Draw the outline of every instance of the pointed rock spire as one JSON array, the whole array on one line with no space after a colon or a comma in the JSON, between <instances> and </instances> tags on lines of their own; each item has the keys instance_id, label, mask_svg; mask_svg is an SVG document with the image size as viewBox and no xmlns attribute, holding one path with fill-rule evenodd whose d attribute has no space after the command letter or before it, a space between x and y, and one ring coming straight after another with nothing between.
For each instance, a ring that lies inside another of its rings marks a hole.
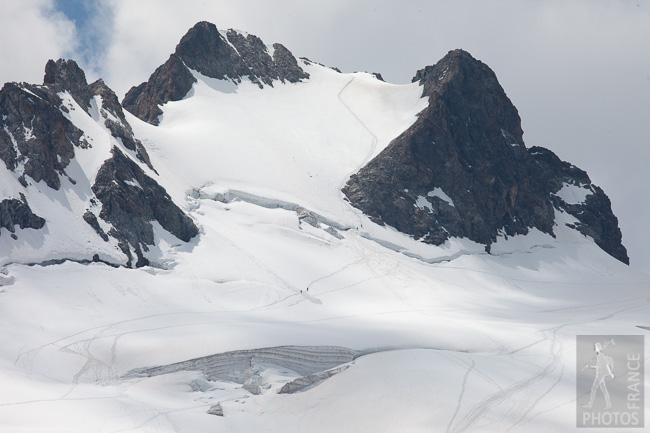
<instances>
[{"instance_id":1,"label":"pointed rock spire","mask_svg":"<svg viewBox=\"0 0 650 433\"><path fill-rule=\"evenodd\" d=\"M272 56L261 39L254 35L245 35L231 29L224 33L220 32L214 24L203 21L196 24L185 34L168 60L153 73L148 81L130 89L122 103L125 108L141 119L155 125L159 124L159 117L162 113L160 106L167 102L181 100L189 91L196 80L190 69L212 78L240 82L245 76L262 89L265 85L273 86L275 80L294 83L310 76L300 67L292 53L280 44L273 44L274 51Z\"/></svg>"},{"instance_id":2,"label":"pointed rock spire","mask_svg":"<svg viewBox=\"0 0 650 433\"><path fill-rule=\"evenodd\" d=\"M583 176L558 178L560 170L541 165L524 145L519 115L491 69L463 50L453 50L435 65L419 70L414 79L423 86L423 96L429 97L429 104L412 126L391 142L387 148L350 179L343 190L350 202L380 224L388 224L427 243L439 245L451 237L464 237L486 245L486 251L499 235L527 234L532 227L554 236L555 212L562 204L551 200L565 183L584 185ZM627 264L627 256L621 243L620 231L611 230L613 214L601 189L588 185L596 198L587 200L584 206L603 205L589 211L596 221L584 222L580 231L585 234L587 225L599 234L593 236L605 251Z\"/></svg>"},{"instance_id":3,"label":"pointed rock spire","mask_svg":"<svg viewBox=\"0 0 650 433\"><path fill-rule=\"evenodd\" d=\"M78 65L74 60L60 59L56 61L52 60L48 61L45 68L44 85L51 87L57 91L67 91L83 109L87 111L92 94L88 87L88 85L84 71Z\"/></svg>"}]
</instances>

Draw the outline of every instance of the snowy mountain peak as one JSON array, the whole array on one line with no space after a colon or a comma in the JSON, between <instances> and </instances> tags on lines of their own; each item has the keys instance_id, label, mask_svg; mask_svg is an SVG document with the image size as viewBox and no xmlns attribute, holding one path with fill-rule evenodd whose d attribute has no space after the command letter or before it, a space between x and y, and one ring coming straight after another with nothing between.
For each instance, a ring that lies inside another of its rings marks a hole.
<instances>
[{"instance_id":1,"label":"snowy mountain peak","mask_svg":"<svg viewBox=\"0 0 650 433\"><path fill-rule=\"evenodd\" d=\"M648 328L648 274L623 264L628 258L608 199L585 172L543 148L525 146L519 116L491 69L462 50L453 51L405 85L388 84L365 72L345 73L293 56L282 45L265 46L257 37L199 22L147 82L129 91L122 108L116 95L101 79L89 85L74 61L49 61L44 85L6 83L0 97L0 431L135 432L390 432L411 431L547 433L573 431L581 414L602 417L625 412L626 372L639 375L642 343ZM606 380L614 403L609 411L599 391L593 413L585 411L594 378L591 366L598 343L614 361L616 378ZM643 420L643 395L631 394Z\"/></svg>"},{"instance_id":2,"label":"snowy mountain peak","mask_svg":"<svg viewBox=\"0 0 650 433\"><path fill-rule=\"evenodd\" d=\"M80 68L74 60L60 59L56 61L52 60L48 61L45 68L44 85L58 92L67 91L75 100L79 105L87 111L92 94L89 88L84 71Z\"/></svg>"},{"instance_id":3,"label":"snowy mountain peak","mask_svg":"<svg viewBox=\"0 0 650 433\"><path fill-rule=\"evenodd\" d=\"M162 113L159 106L167 102L181 100L189 91L196 80L193 71L210 78L233 81L238 84L245 77L262 88L266 85L273 87L273 81L296 83L310 76L298 64L292 53L280 44L276 44L270 49L255 35L241 33L231 29L225 32L219 31L215 25L204 21L196 24L185 34L168 60L153 73L147 82L132 88L123 99L123 106L139 118L155 125L159 123L159 117Z\"/></svg>"},{"instance_id":4,"label":"snowy mountain peak","mask_svg":"<svg viewBox=\"0 0 650 433\"><path fill-rule=\"evenodd\" d=\"M247 77L253 82L262 88L264 84L272 86L273 80L296 82L309 76L300 67L291 53L281 44L274 44L271 51L259 37L231 29L221 33L215 25L207 22L199 22L186 33L177 46L175 54L181 58L186 66L211 78L241 81L242 77Z\"/></svg>"},{"instance_id":5,"label":"snowy mountain peak","mask_svg":"<svg viewBox=\"0 0 650 433\"><path fill-rule=\"evenodd\" d=\"M114 92L101 79L88 86L85 74L73 60L48 61L45 70L44 85L8 83L0 91L0 155L5 167L0 173L0 226L8 230L12 236L0 238L0 264L11 261L35 263L67 259L84 261L94 259L131 266L149 264L146 252L159 241L154 235L154 224L185 242L199 232L191 219L180 210L158 183L158 176L143 145L134 135Z\"/></svg>"},{"instance_id":6,"label":"snowy mountain peak","mask_svg":"<svg viewBox=\"0 0 650 433\"><path fill-rule=\"evenodd\" d=\"M432 92L438 89L442 89L441 85L451 82L462 87L466 80L480 81L482 86L492 89L500 87L498 80L494 72L485 64L479 60L475 59L470 53L461 49L456 49L448 52L444 57L434 64L417 71L416 75L413 77L412 82L418 82L423 88L423 96L430 96Z\"/></svg>"},{"instance_id":7,"label":"snowy mountain peak","mask_svg":"<svg viewBox=\"0 0 650 433\"><path fill-rule=\"evenodd\" d=\"M50 67L47 76L50 86L41 86L26 84L6 83L0 92L0 108L2 115L0 122L0 156L9 170L16 174L17 179L25 188L28 184L28 177L37 183L43 181L50 188L57 190L61 187L60 176L65 176L67 167L74 155L74 148L88 146L87 141L83 139L83 132L66 118L70 110L69 105L64 103L61 97L68 86L74 95L67 93L75 103L87 110L91 95L82 72L80 76L71 68L72 74L58 74L54 67ZM54 61L47 64L55 67ZM82 79L82 84L75 80Z\"/></svg>"},{"instance_id":8,"label":"snowy mountain peak","mask_svg":"<svg viewBox=\"0 0 650 433\"><path fill-rule=\"evenodd\" d=\"M413 125L398 137L379 155L351 178L343 190L351 203L382 224L388 224L425 242L440 245L452 237L464 237L486 245L487 251L498 238L530 233L531 228L555 236L554 227L558 224L567 225L594 239L607 253L628 264L628 259L609 200L601 189L590 184L585 172L564 170L566 164L557 158L545 158L546 164L537 160L551 151L530 151L524 146L520 117L491 69L463 50L453 50L435 65L419 70L413 81L423 86L423 95L429 97L429 104ZM589 191L584 201L570 204L557 196L564 184L579 185ZM556 217L561 213L569 213L576 222L559 223ZM442 191L450 200L440 199L433 191Z\"/></svg>"}]
</instances>

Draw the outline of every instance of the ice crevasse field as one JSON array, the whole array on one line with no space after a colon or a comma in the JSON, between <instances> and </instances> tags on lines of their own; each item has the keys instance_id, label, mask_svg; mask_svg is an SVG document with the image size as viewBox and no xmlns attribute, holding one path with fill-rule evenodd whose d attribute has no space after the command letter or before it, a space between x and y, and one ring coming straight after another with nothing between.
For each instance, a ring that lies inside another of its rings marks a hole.
<instances>
[{"instance_id":1,"label":"ice crevasse field","mask_svg":"<svg viewBox=\"0 0 650 433\"><path fill-rule=\"evenodd\" d=\"M427 103L418 84L391 85L365 73L343 74L305 61L310 78L299 84L275 84L262 89L245 80L240 85L195 74L198 80L184 100L165 104L161 124L153 127L126 113L137 137L143 142L167 192L198 224L201 233L187 245L158 227L155 246L148 252L153 265L138 269L114 268L101 263L82 264L71 261L45 266L8 263L0 279L0 426L1 432L407 432L566 432L575 429L576 334L646 334L650 309L650 278L613 259L586 237L565 227L571 216L557 213L556 238L534 230L526 236L501 237L487 255L483 245L455 238L440 246L426 245L387 226L378 226L344 200L341 186L412 123ZM236 366L214 377L200 363L177 364L215 354ZM84 113L73 121L96 143L106 139ZM288 384L310 375L312 382L294 392L279 392ZM64 232L55 241L65 243L78 234ZM223 417L206 413L219 404ZM564 191L579 201L581 192Z\"/></svg>"}]
</instances>

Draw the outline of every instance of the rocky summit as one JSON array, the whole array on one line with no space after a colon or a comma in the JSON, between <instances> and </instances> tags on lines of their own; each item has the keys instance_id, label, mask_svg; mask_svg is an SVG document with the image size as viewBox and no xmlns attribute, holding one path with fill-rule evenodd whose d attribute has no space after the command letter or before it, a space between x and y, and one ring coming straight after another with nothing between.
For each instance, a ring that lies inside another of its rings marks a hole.
<instances>
[{"instance_id":1,"label":"rocky summit","mask_svg":"<svg viewBox=\"0 0 650 433\"><path fill-rule=\"evenodd\" d=\"M298 60L280 43L269 47L256 36L231 30L219 31L213 23L199 22L185 34L168 60L153 72L148 81L130 89L121 105L116 95L101 79L88 85L84 71L72 60L50 60L45 67L44 84L6 83L0 92L0 157L9 174L0 199L0 225L18 239L17 228L48 232L61 216L45 215L70 212L69 224L83 226L76 258L93 258L131 266L149 265L148 250L156 241L156 230L161 229L186 243L200 232L194 222L171 198L143 143L136 136L122 109L155 126L160 122L164 103L185 99L197 80L222 80L238 83L245 79L259 87L250 86L247 91L264 92L264 88L305 81L296 91L310 88L309 72L331 74L331 70L306 60ZM519 115L492 70L463 50L453 50L435 64L418 71L413 79L428 103L415 120L384 139L397 135L375 158L356 161L351 167L365 166L350 176L342 191L349 202L376 223L392 227L425 243L440 245L452 238L465 238L484 245L488 253L495 241L536 230L554 237L558 223L593 239L598 246L623 263L630 262L609 200L601 188L594 186L586 173L542 147L526 148ZM353 77L341 88L334 85L336 107L360 121L342 93L356 79L362 82L368 77ZM310 131L307 137L319 136L320 131ZM97 239L111 247L97 247ZM346 171L336 185L350 174ZM52 202L60 209L52 212Z\"/></svg>"},{"instance_id":2,"label":"rocky summit","mask_svg":"<svg viewBox=\"0 0 650 433\"><path fill-rule=\"evenodd\" d=\"M63 88L64 84L79 83L69 86L71 97L76 98L83 98L82 107L89 104L91 96L84 74L74 62L50 61L46 68L46 86L12 83L6 83L0 92L0 110L2 114L0 133L0 157L8 169L19 175L18 179L23 186L27 186L28 178L36 182L42 181L48 186L56 190L60 189L60 175L66 176L66 168L74 156L74 147L87 147L88 143L82 137L84 133L65 117L66 108L58 94Z\"/></svg>"},{"instance_id":3,"label":"rocky summit","mask_svg":"<svg viewBox=\"0 0 650 433\"><path fill-rule=\"evenodd\" d=\"M43 84L7 83L0 91L0 432L280 432L285 433L367 431L383 433L421 431L542 433L573 430L577 411L588 407L595 347L618 360L641 351L648 320L648 275L642 268L631 266L608 198L584 171L541 147L525 147L519 114L490 68L459 49L417 72L413 82L399 85L384 82L378 73L344 72L266 44L254 36L201 22L188 31L170 58L120 103L108 80L89 83L83 70L72 60L47 61ZM608 380L614 409L616 395L624 395L625 380ZM599 391L592 415L607 405ZM625 361L614 361L618 379Z\"/></svg>"},{"instance_id":4,"label":"rocky summit","mask_svg":"<svg viewBox=\"0 0 650 433\"><path fill-rule=\"evenodd\" d=\"M157 68L148 81L132 88L126 95L122 105L129 111L141 119L155 125L159 123L158 117L162 114L161 105L167 102L180 100L189 92L196 80L192 70L210 78L225 79L240 82L245 76L261 88L265 85L273 86L273 81L296 83L310 76L298 64L292 53L281 44L275 43L271 54L261 39L254 35L245 35L232 29L221 33L213 23L199 22L186 33L177 46L175 51L164 64Z\"/></svg>"},{"instance_id":5,"label":"rocky summit","mask_svg":"<svg viewBox=\"0 0 650 433\"><path fill-rule=\"evenodd\" d=\"M343 190L349 202L380 224L387 224L424 242L439 245L452 237L463 237L486 245L487 252L499 236L526 234L534 228L553 236L557 212L566 212L578 220L570 226L593 238L602 249L625 264L629 261L609 199L600 188L591 184L585 172L561 160L547 149L525 147L518 112L500 85L494 71L461 49L450 52L436 64L418 71L413 80L419 82L429 103L414 124L391 142L387 148L349 179ZM578 188L584 190L585 201L568 203L560 197L562 188Z\"/></svg>"},{"instance_id":6,"label":"rocky summit","mask_svg":"<svg viewBox=\"0 0 650 433\"><path fill-rule=\"evenodd\" d=\"M149 263L143 254L154 242L152 220L181 240L187 241L198 233L196 226L174 203L153 177L157 174L143 145L134 135L116 95L101 79L89 85L84 73L74 61L61 59L57 61L50 60L46 65L43 85L8 83L0 90L0 157L11 176L20 186L6 197L0 197L0 227L6 228L17 241L16 226L22 229L44 229L49 224L89 225L103 242L114 241L125 257L123 264L141 266ZM36 215L30 206L30 198L54 197L60 189L72 190L86 208L84 212L74 213L72 206L64 201L61 205L73 213L65 222L56 219L56 215ZM102 148L95 141L101 138L79 128L81 124L102 131L104 140L109 140L111 149L95 174L89 167L80 167L79 155L83 160L102 159ZM101 259L91 248L83 259ZM89 172L94 176L85 177Z\"/></svg>"}]
</instances>

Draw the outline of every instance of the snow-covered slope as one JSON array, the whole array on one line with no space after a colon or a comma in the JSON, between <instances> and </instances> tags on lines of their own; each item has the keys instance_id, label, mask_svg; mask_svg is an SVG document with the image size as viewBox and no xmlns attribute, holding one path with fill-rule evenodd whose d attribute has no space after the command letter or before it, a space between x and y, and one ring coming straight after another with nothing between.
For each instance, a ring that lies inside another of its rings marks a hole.
<instances>
[{"instance_id":1,"label":"snow-covered slope","mask_svg":"<svg viewBox=\"0 0 650 433\"><path fill-rule=\"evenodd\" d=\"M236 190L271 199L299 203L308 209L334 217L343 217L345 208L340 190L348 177L375 156L396 136L412 124L426 103L417 84L395 85L385 83L366 73L343 74L316 64L302 61L302 66L310 75L309 79L297 84L280 84L262 89L246 79L238 85L222 80L213 79L194 72L197 81L184 100L164 104L161 126L155 127L129 117L136 133L151 150L156 165L165 166L172 180L165 186L183 198L190 189L203 188L207 191Z\"/></svg>"},{"instance_id":2,"label":"snow-covered slope","mask_svg":"<svg viewBox=\"0 0 650 433\"><path fill-rule=\"evenodd\" d=\"M61 176L61 186L58 190L51 188L43 181L30 183L24 188L18 179L23 173L10 171L4 164L0 164L0 181L2 185L2 197L18 197L23 193L33 213L45 217L46 222L43 230L17 228L16 239L10 237L8 231L4 230L0 236L0 263L39 263L45 261L66 259L88 260L96 253L109 261L122 262L123 254L118 250L116 241L102 242L91 225L76 223L87 209L93 208L90 199L94 196L91 188L102 164L111 156L110 151L113 146L118 146L125 154L130 153L104 126L100 110L109 115L102 107L102 98L96 95L92 101L89 112L85 111L68 92L61 92L59 96L66 111L64 115L74 126L83 132L81 140L87 142L90 146L76 148L70 165L66 167L66 176ZM108 232L111 226L104 224L103 230ZM25 139L29 140L30 136L26 132Z\"/></svg>"},{"instance_id":3,"label":"snow-covered slope","mask_svg":"<svg viewBox=\"0 0 650 433\"><path fill-rule=\"evenodd\" d=\"M164 103L157 127L124 113L136 137L142 141L155 172L126 149L121 150L161 185L199 228L199 235L184 243L152 220L155 243L145 253L151 265L135 269L77 262L30 266L24 263L64 257L53 253L88 246L82 257L113 245L102 241L95 232L77 232L76 225L49 228L30 239L28 228L17 234L31 250L8 250L0 281L0 432L26 431L105 432L343 432L347 431L566 432L575 429L576 405L584 403L584 395L576 396L576 334L645 334L650 303L649 281L600 249L593 240L568 226L578 221L569 213L557 210L554 236L532 228L527 235L500 236L487 254L484 245L455 237L438 246L421 242L388 226L379 226L345 200L341 189L348 179L416 121L427 103L418 84L396 86L364 73L344 74L303 59L298 62L310 78L260 87L246 78L239 83L210 78L193 69L194 84L184 99ZM87 114L66 96L73 122L94 145L92 153L80 148L66 172L72 178L89 179L88 185L67 185L49 196L34 188L27 201L35 213L50 218L85 211L91 187L112 146L122 146L94 115L101 112L100 100ZM22 189L14 173L7 171L6 194L16 196Z\"/></svg>"},{"instance_id":4,"label":"snow-covered slope","mask_svg":"<svg viewBox=\"0 0 650 433\"><path fill-rule=\"evenodd\" d=\"M196 214L204 229L204 241L174 253L174 264L167 270L146 267L137 270L71 263L46 267L8 266L0 296L1 358L0 431L49 431L53 425L62 431L344 431L353 430L394 431L398 426L409 431L571 431L575 422L575 334L635 334L644 332L635 326L648 324L648 282L586 240L575 238L572 244L547 244L526 251L499 255L468 255L433 265L388 249L350 229L341 240L303 224L292 210L266 208L244 202L222 203L202 198ZM199 368L148 377L132 376L132 371L226 352L284 346L339 346L367 352L332 377L297 394L278 394L284 385L302 375L280 362L270 363L253 356L246 368L233 369L230 375L243 378L208 381L209 374ZM251 394L242 383L258 374L261 394ZM205 414L217 401L223 408L224 418Z\"/></svg>"},{"instance_id":5,"label":"snow-covered slope","mask_svg":"<svg viewBox=\"0 0 650 433\"><path fill-rule=\"evenodd\" d=\"M116 96L100 79L88 85L84 73L74 61L62 59L46 63L44 85L8 83L0 90L0 158L4 162L0 175L3 185L0 198L0 264L15 263L50 263L63 260L99 261L130 266L147 264L145 253L156 244L152 223L156 223L169 235L187 241L199 232L192 222L176 205L156 180L159 176L140 141L135 138Z\"/></svg>"}]
</instances>

